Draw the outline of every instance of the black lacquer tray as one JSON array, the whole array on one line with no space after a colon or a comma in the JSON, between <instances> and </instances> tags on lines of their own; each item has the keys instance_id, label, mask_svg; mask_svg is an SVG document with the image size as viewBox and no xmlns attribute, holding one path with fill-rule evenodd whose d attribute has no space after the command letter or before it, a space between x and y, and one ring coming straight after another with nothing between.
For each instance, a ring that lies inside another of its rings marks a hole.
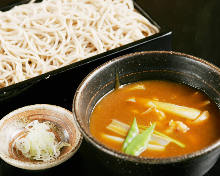
<instances>
[{"instance_id":1,"label":"black lacquer tray","mask_svg":"<svg viewBox=\"0 0 220 176\"><path fill-rule=\"evenodd\" d=\"M123 46L97 55L81 61L69 65L41 75L4 88L0 88L0 105L2 109L6 109L2 112L1 116L15 108L22 106L26 104L35 103L43 103L41 102L56 104L61 105L70 109L71 105L72 97L75 89L82 79L93 69L106 61L121 55L137 51L150 50L171 50L171 31L163 31L163 27L158 26L159 22L156 23L136 2L135 4L135 8L153 23L160 28L160 33L154 35L132 43ZM14 3L2 8L4 11L18 4ZM23 1L19 1L19 4L27 2L27 0ZM10 110L7 104L8 102L11 105Z\"/></svg>"}]
</instances>

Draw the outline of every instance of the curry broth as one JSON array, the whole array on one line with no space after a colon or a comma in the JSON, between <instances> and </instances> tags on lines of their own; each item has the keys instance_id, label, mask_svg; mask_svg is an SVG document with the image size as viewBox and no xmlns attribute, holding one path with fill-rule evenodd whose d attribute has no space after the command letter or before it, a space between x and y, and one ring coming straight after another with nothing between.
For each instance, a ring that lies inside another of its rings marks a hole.
<instances>
[{"instance_id":1,"label":"curry broth","mask_svg":"<svg viewBox=\"0 0 220 176\"><path fill-rule=\"evenodd\" d=\"M130 126L135 116L137 121L138 125L142 125L149 126L150 123L157 122L155 130L163 133L185 144L184 149L174 143L170 142L166 147L164 151L145 150L140 156L151 157L168 157L181 155L193 152L201 149L209 145L218 139L220 135L220 114L215 104L203 93L188 86L166 81L144 81L130 84L109 93L97 104L92 113L90 121L90 130L93 136L99 141L105 145L118 151L122 151L122 145L123 143L110 140L103 138L102 134L106 134L123 138L126 138L106 128L112 121L113 118L129 125ZM187 119L164 111L165 117L161 119L155 111L151 111L147 113L142 113L149 109L143 103L127 101L130 98L137 98L135 99L143 98L150 99L162 102L166 102L182 106L198 109L202 111L207 110L210 114L208 119L198 123L192 123L192 120ZM189 129L188 131L183 133L182 131L175 130L171 132L169 131L170 125L169 126L171 120L183 122ZM138 85L140 89L134 89ZM144 89L142 89L144 85Z\"/></svg>"}]
</instances>

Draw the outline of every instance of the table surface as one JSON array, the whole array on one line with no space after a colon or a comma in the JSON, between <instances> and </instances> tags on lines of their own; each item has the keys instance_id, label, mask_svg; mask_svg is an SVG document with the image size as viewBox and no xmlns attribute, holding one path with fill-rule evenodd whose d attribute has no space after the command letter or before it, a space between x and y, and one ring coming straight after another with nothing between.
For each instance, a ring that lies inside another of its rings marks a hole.
<instances>
[{"instance_id":1,"label":"table surface","mask_svg":"<svg viewBox=\"0 0 220 176\"><path fill-rule=\"evenodd\" d=\"M159 26L163 26L164 30L170 31L169 30L173 31L172 42L172 50L182 52L196 56L205 59L210 62L220 67L220 58L219 46L218 46L220 38L220 0L154 0L150 1L142 0L136 0L137 3L140 4L143 9L149 13L152 18L156 21L160 22ZM72 162L79 164L74 168L79 169L84 169L84 166L80 166L82 160L77 153L64 167L63 165L59 166L54 170L45 175L53 175L62 174L62 172L70 167L72 168ZM19 174L19 170L16 169L13 171L14 168L6 164L2 161L0 161L0 165L3 169L0 168L0 176ZM220 159L216 164L205 176L215 176L220 175ZM23 176L27 174L22 173ZM27 175L31 175L28 172Z\"/></svg>"}]
</instances>

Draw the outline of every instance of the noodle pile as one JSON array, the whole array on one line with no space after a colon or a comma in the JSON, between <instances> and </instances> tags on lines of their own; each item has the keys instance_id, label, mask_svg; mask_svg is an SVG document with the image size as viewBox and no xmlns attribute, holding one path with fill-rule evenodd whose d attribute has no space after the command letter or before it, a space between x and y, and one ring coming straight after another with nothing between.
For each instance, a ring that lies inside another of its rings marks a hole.
<instances>
[{"instance_id":1,"label":"noodle pile","mask_svg":"<svg viewBox=\"0 0 220 176\"><path fill-rule=\"evenodd\" d=\"M135 11L132 0L45 0L40 3L30 3L18 6L6 12L0 12L0 88L14 84L64 66L115 48L135 41L151 35L157 33L158 29L145 18Z\"/></svg>"}]
</instances>

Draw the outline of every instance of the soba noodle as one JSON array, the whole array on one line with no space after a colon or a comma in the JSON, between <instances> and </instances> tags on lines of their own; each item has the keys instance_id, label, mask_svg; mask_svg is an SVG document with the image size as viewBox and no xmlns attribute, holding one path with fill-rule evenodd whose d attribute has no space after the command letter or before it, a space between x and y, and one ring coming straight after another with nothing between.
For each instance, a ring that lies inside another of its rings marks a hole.
<instances>
[{"instance_id":1,"label":"soba noodle","mask_svg":"<svg viewBox=\"0 0 220 176\"><path fill-rule=\"evenodd\" d=\"M144 17L135 11L132 0L45 0L40 3L33 2L15 7L9 11L3 12L0 11L0 88L37 76L44 73L98 54L146 37L158 32L158 29L153 25Z\"/></svg>"}]
</instances>

